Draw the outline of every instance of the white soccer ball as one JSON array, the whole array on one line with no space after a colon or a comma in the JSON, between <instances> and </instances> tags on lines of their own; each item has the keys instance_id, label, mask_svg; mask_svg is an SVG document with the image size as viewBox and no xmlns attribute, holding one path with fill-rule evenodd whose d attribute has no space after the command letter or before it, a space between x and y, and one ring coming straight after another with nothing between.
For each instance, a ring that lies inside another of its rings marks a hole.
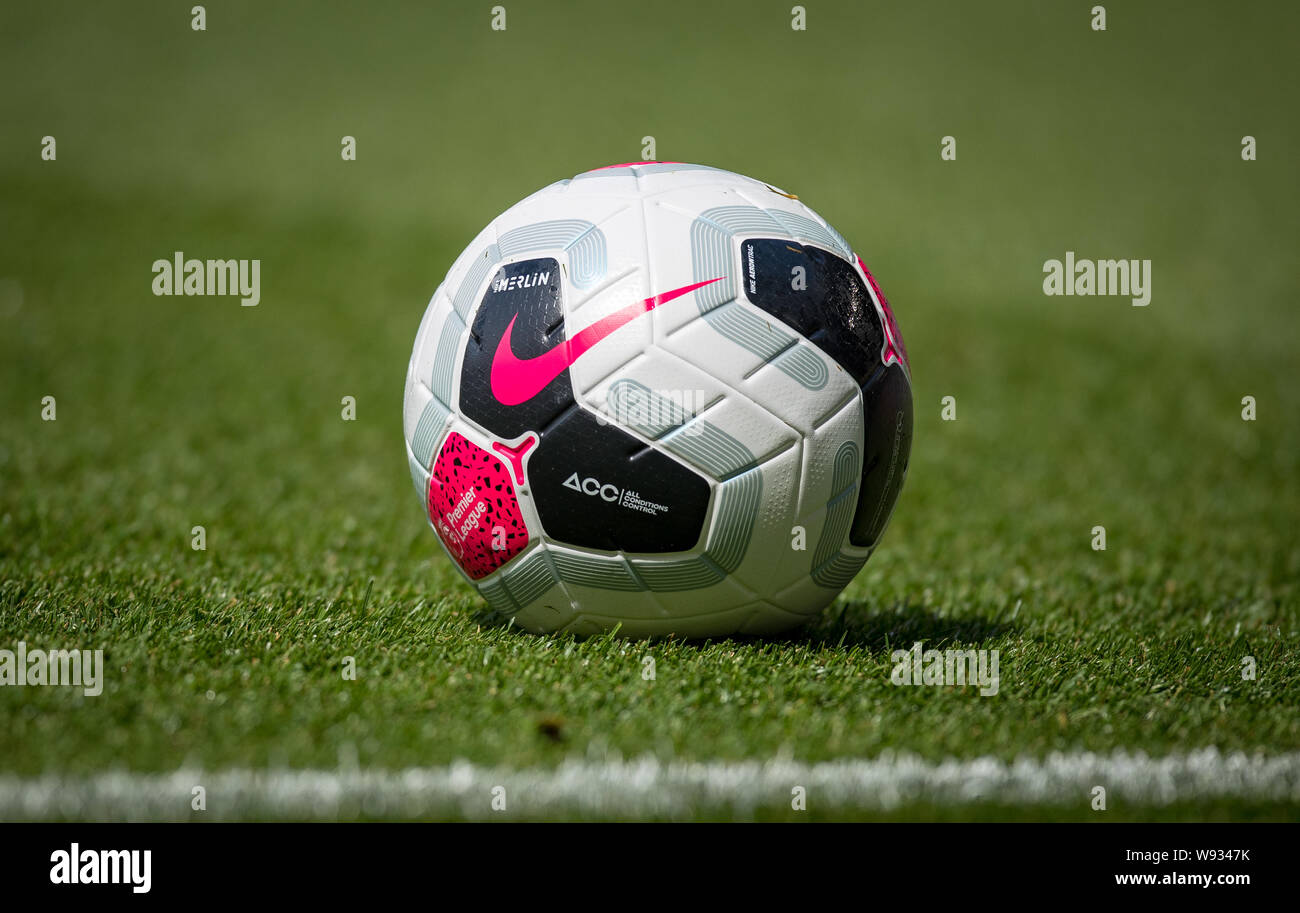
<instances>
[{"instance_id":1,"label":"white soccer ball","mask_svg":"<svg viewBox=\"0 0 1300 913\"><path fill-rule=\"evenodd\" d=\"M772 633L796 625L823 610L857 574L880 539L906 475L912 432L910 366L888 303L840 233L794 197L763 182L703 165L645 162L600 168L545 187L494 219L458 258L430 301L418 331L406 379L404 429L411 474L430 523L448 555L494 610L531 631L590 634L615 628L630 636Z\"/></svg>"}]
</instances>

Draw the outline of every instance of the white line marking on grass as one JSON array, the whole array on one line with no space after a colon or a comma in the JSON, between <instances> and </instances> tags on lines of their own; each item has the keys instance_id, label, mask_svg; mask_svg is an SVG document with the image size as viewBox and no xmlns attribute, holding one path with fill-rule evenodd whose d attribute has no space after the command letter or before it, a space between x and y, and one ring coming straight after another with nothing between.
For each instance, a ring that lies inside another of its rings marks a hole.
<instances>
[{"instance_id":1,"label":"white line marking on grass","mask_svg":"<svg viewBox=\"0 0 1300 913\"><path fill-rule=\"evenodd\" d=\"M1044 759L1021 759L1008 763L991 757L933 762L909 755L886 754L872 760L843 760L811 764L787 760L756 762L567 761L554 768L509 769L458 762L446 767L381 770L274 770L180 771L164 774L106 773L85 778L0 776L0 819L140 820L277 818L304 819L491 817L677 817L709 812L742 816L760 807L788 809L793 786L805 787L810 809L886 811L915 801L951 806L990 802L1008 806L1046 805L1088 810L1091 788L1104 785L1111 809L1217 799L1246 799L1265 802L1300 801L1300 752L1268 756L1205 750L1159 758L1137 754L1053 754ZM206 788L207 812L190 812L191 790L199 784ZM506 788L507 812L491 811L492 788Z\"/></svg>"}]
</instances>

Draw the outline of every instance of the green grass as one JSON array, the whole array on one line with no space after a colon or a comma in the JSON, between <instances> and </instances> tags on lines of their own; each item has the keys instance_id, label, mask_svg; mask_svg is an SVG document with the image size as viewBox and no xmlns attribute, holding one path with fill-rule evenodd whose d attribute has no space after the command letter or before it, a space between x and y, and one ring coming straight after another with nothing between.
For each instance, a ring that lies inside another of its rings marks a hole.
<instances>
[{"instance_id":1,"label":"green grass","mask_svg":"<svg viewBox=\"0 0 1300 913\"><path fill-rule=\"evenodd\" d=\"M570 755L705 759L870 757L889 747L933 758L1141 749L1155 756L1202 747L1275 753L1300 750L1300 391L1297 387L1297 94L1291 72L1297 10L1276 4L1112 3L1107 33L1091 32L1085 7L1067 3L812 4L807 33L791 33L787 3L646 5L510 3L506 33L489 31L487 7L209 4L208 32L194 34L176 5L6 7L0 15L0 574L0 646L103 647L109 676L97 699L66 689L0 688L0 773L335 765L344 750L366 765L551 765ZM754 175L799 194L855 244L891 296L912 357L918 420L909 480L882 548L823 620L786 638L690 644L537 638L484 621L479 600L440 554L412 493L400 444L403 371L423 306L457 253L492 216L537 187L595 165L636 159L647 134L661 158L699 161ZM1001 650L1002 693L891 686L889 651L918 641ZM149 264L179 248L196 256L261 258L262 304L242 309L233 299L153 297ZM1042 296L1041 264L1065 253L1153 260L1154 302ZM1296 808L1241 801L1122 811L1115 818L1295 817ZM1086 803L1054 808L908 808L891 817L1082 817ZM342 135L358 137L358 162L339 161ZM1259 161L1240 160L1242 135L1258 137ZM939 161L943 135L957 137L958 161ZM342 396L357 397L357 422L339 420ZM58 139L58 161L39 160L43 135ZM941 422L939 401L955 395L959 420ZM1242 396L1258 398L1258 421L1241 421ZM190 550L192 526L207 527L207 551ZM1090 549L1092 526L1107 527L1108 550ZM40 420L45 395L57 397L57 422ZM358 681L341 679L343 656L356 657ZM1243 656L1257 658L1258 679L1241 680ZM644 655L656 657L657 680L641 680Z\"/></svg>"}]
</instances>

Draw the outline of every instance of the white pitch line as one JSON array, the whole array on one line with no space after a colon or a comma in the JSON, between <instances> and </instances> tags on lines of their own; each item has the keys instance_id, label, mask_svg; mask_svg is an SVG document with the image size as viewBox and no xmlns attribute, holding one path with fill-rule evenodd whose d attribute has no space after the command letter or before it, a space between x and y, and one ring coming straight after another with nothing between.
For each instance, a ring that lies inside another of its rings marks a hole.
<instances>
[{"instance_id":1,"label":"white pitch line","mask_svg":"<svg viewBox=\"0 0 1300 913\"><path fill-rule=\"evenodd\" d=\"M1123 803L1158 807L1185 800L1247 799L1265 802L1300 801L1300 753L1273 755L1222 754L1214 748L1157 758L1140 754L1059 754L1007 763L991 757L933 762L910 755L885 754L875 759L842 760L812 764L786 760L737 762L567 761L554 768L509 769L458 762L448 766L390 771L361 769L182 771L164 774L106 773L85 778L0 776L0 820L67 819L84 820L303 819L494 817L504 814L492 809L493 788L504 787L507 817L677 817L709 812L742 817L757 808L789 808L794 786L805 788L809 810L886 811L915 801L956 806L988 801L1010 806L1039 805L1089 809L1094 786L1104 786L1111 809ZM206 791L206 812L191 812L192 790L201 785Z\"/></svg>"}]
</instances>

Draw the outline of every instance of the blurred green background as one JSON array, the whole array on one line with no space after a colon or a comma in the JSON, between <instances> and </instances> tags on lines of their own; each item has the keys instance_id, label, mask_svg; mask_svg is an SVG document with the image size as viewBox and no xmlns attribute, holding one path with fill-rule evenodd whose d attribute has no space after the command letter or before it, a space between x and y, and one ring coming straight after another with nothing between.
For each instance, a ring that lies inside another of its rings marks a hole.
<instances>
[{"instance_id":1,"label":"blurred green background","mask_svg":"<svg viewBox=\"0 0 1300 913\"><path fill-rule=\"evenodd\" d=\"M761 757L789 744L813 760L899 747L932 756L1135 746L1158 752L1200 745L1273 750L1300 748L1298 641L1300 388L1297 384L1297 6L1283 3L1109 3L1106 32L1091 30L1090 2L807 2L807 32L791 31L789 2L506 3L508 29L492 31L490 4L206 3L207 31L191 31L190 3L5 4L0 16L0 640L107 647L111 676L102 698L0 688L1 770L173 769L178 763L331 765L340 744L355 745L362 763L543 762L598 746L692 757ZM493 216L540 186L595 166L640 158L643 136L655 137L658 158L715 164L795 192L854 244L891 298L911 355L918 423L909 480L882 548L822 625L777 643L694 647L672 654L693 685L658 703L640 700L615 643L569 645L605 671L575 676L540 640L475 624L478 601L441 556L409 486L399 427L404 371L422 309L456 255ZM889 689L886 645L919 638L1021 650L1012 700ZM189 256L262 260L262 304L242 309L235 298L153 297L151 263L179 249ZM1042 263L1070 249L1080 257L1151 259L1153 302L1042 295ZM350 697L336 675L342 654L362 656L366 674ZM1242 685L1235 669L1247 651L1271 661L1266 678ZM567 721L565 744L539 740L533 722L548 713ZM956 397L958 421L940 421L940 397ZM1107 526L1109 550L1090 549L1092 526ZM207 527L207 552L189 549L193 525ZM357 422L339 420L344 395L357 397ZM342 136L357 137L357 161L340 160ZM1258 161L1241 160L1242 136L1257 137ZM1258 421L1241 421L1244 395L1258 398ZM40 420L44 395L57 397L57 422ZM956 137L957 161L940 160L941 137ZM44 135L57 138L57 161L40 160ZM844 674L832 688L813 669Z\"/></svg>"}]
</instances>

